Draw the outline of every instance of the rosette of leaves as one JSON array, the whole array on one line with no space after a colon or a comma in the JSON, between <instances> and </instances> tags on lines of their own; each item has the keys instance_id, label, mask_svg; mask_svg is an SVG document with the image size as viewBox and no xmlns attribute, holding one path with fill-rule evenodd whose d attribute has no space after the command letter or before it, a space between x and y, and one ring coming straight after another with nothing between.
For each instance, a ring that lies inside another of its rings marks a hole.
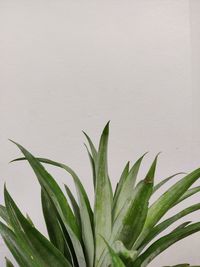
<instances>
[{"instance_id":1,"label":"rosette of leaves","mask_svg":"<svg viewBox=\"0 0 200 267\"><path fill-rule=\"evenodd\" d=\"M200 222L185 221L168 233L162 234L169 227L185 216L200 209L200 203L195 203L162 221L163 216L176 205L200 190L200 186L192 187L200 176L200 167L188 174L178 173L164 179L155 184L154 179L158 156L156 156L144 178L138 181L137 177L144 155L131 166L129 162L125 166L114 192L109 178L107 157L109 130L109 122L103 130L97 149L88 135L84 133L88 143L87 150L92 169L95 200L93 209L85 189L78 176L68 165L41 157L36 157L22 146L14 142L21 151L24 156L13 161L25 160L30 164L41 187L41 200L43 213L48 233L48 238L39 232L29 217L23 214L5 187L4 192L5 204L0 206L0 232L5 243L14 257L17 264L21 267L139 267L146 267L152 260L169 247L183 238L200 231ZM73 196L71 189L67 186L67 178L64 192L49 172L45 169L45 165L51 165L62 169L70 175L74 182L78 197ZM150 205L150 199L158 189L178 174L184 176L176 182L165 192ZM10 260L6 259L6 266L14 266ZM188 264L180 264L176 267L191 266Z\"/></svg>"}]
</instances>

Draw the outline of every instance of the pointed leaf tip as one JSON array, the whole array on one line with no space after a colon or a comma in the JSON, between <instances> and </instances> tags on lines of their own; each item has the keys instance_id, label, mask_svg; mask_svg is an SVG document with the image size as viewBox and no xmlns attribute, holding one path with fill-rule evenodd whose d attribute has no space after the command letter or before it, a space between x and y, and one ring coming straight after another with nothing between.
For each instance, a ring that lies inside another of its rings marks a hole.
<instances>
[{"instance_id":1,"label":"pointed leaf tip","mask_svg":"<svg viewBox=\"0 0 200 267\"><path fill-rule=\"evenodd\" d=\"M145 182L148 183L153 183L154 181L154 179L156 168L158 157L159 156L161 152L159 152L156 156L147 174L145 178Z\"/></svg>"},{"instance_id":2,"label":"pointed leaf tip","mask_svg":"<svg viewBox=\"0 0 200 267\"><path fill-rule=\"evenodd\" d=\"M103 130L102 134L106 134L107 136L109 133L109 129L110 121L108 121Z\"/></svg>"}]
</instances>

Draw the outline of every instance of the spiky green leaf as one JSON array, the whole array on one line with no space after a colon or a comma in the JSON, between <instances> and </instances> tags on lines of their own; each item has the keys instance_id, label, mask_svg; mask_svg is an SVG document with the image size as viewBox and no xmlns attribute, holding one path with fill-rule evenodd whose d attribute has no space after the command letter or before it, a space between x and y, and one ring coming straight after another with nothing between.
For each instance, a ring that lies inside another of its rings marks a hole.
<instances>
[{"instance_id":1,"label":"spiky green leaf","mask_svg":"<svg viewBox=\"0 0 200 267\"><path fill-rule=\"evenodd\" d=\"M174 174L166 178L154 186L153 193L154 193L169 181L173 178L177 176L178 175L185 174L187 173L181 172Z\"/></svg>"},{"instance_id":2,"label":"spiky green leaf","mask_svg":"<svg viewBox=\"0 0 200 267\"><path fill-rule=\"evenodd\" d=\"M190 235L199 231L200 231L200 223L194 223L184 228L178 229L175 231L173 231L169 234L164 236L159 239L148 248L144 253L140 255L136 261L134 263L132 267L144 267L148 265L154 258L170 246L177 242L178 241Z\"/></svg>"},{"instance_id":3,"label":"spiky green leaf","mask_svg":"<svg viewBox=\"0 0 200 267\"><path fill-rule=\"evenodd\" d=\"M120 179L120 183L119 183L116 195L114 200L113 207L113 221L115 221L115 220L119 214L120 211L126 202L131 198L133 190L136 180L137 176L142 160L146 153L143 156L138 159L132 167L127 176L128 164L127 165L124 170Z\"/></svg>"},{"instance_id":4,"label":"spiky green leaf","mask_svg":"<svg viewBox=\"0 0 200 267\"><path fill-rule=\"evenodd\" d=\"M71 267L70 263L67 260L60 251L53 246L37 229L30 224L28 220L24 217L11 197L5 187L5 193L4 191L5 198L5 202L11 223L15 231L17 237L21 240L27 243L32 253L32 259L37 258L37 261L40 262L41 266L56 267Z\"/></svg>"},{"instance_id":5,"label":"spiky green leaf","mask_svg":"<svg viewBox=\"0 0 200 267\"><path fill-rule=\"evenodd\" d=\"M105 127L101 136L97 157L96 168L96 186L95 203L94 212L95 234L95 243L96 247L95 254L95 259L96 265L99 260L101 255L105 248L105 243L102 238L109 238L111 234L111 230L112 218L111 214L112 208L112 191L108 173L107 160L107 151L109 131L109 122Z\"/></svg>"},{"instance_id":6,"label":"spiky green leaf","mask_svg":"<svg viewBox=\"0 0 200 267\"><path fill-rule=\"evenodd\" d=\"M34 171L42 188L47 192L55 206L68 232L74 247L78 261L81 266L86 267L85 257L84 254L81 242L81 239L80 230L78 226L74 215L69 205L65 196L60 188L56 182L53 178L45 169L41 164L39 160L37 159L29 152L23 147L20 145L14 142L19 148L22 152L30 164Z\"/></svg>"},{"instance_id":7,"label":"spiky green leaf","mask_svg":"<svg viewBox=\"0 0 200 267\"><path fill-rule=\"evenodd\" d=\"M190 206L174 215L160 223L151 229L151 230L148 235L144 240L139 248L139 251L142 251L147 244L152 240L159 234L170 226L175 222L181 218L187 215L200 209L200 203L196 204L195 204L191 206Z\"/></svg>"},{"instance_id":8,"label":"spiky green leaf","mask_svg":"<svg viewBox=\"0 0 200 267\"><path fill-rule=\"evenodd\" d=\"M176 202L188 189L200 176L200 168L196 169L196 170L182 178L181 180L177 182L172 186L163 194L160 197L157 201L155 201L149 209L146 221L144 227L133 248L137 250L137 249L141 244L146 237L154 226L162 217Z\"/></svg>"}]
</instances>

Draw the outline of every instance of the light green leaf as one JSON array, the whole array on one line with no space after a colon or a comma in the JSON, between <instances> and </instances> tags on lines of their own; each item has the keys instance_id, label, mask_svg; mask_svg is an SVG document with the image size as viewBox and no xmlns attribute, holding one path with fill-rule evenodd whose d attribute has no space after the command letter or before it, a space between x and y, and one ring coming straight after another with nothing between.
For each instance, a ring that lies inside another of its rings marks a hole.
<instances>
[{"instance_id":1,"label":"light green leaf","mask_svg":"<svg viewBox=\"0 0 200 267\"><path fill-rule=\"evenodd\" d=\"M121 240L125 246L129 249L132 247L135 241L139 235L142 229L146 219L148 208L149 200L152 194L154 178L158 155L157 155L150 168L144 180L140 181L132 193L132 199L130 204L125 204L128 208L124 207L122 208L117 221L114 225L113 232L117 232L117 234L114 240ZM118 229L117 231L116 230L116 224Z\"/></svg>"},{"instance_id":2,"label":"light green leaf","mask_svg":"<svg viewBox=\"0 0 200 267\"><path fill-rule=\"evenodd\" d=\"M110 265L113 267L125 267L125 266L121 259L120 258L111 247L104 239L104 241L108 249L110 256L112 264Z\"/></svg>"},{"instance_id":3,"label":"light green leaf","mask_svg":"<svg viewBox=\"0 0 200 267\"><path fill-rule=\"evenodd\" d=\"M81 220L80 213L80 209L77 202L72 193L69 187L65 184L64 187L65 185L65 189L67 194L69 198L74 212L77 222L81 229Z\"/></svg>"},{"instance_id":4,"label":"light green leaf","mask_svg":"<svg viewBox=\"0 0 200 267\"><path fill-rule=\"evenodd\" d=\"M118 241L115 241L113 245L114 249L114 250L120 257L126 265L127 265L134 262L138 255L138 251L132 250L128 250L120 240L116 240Z\"/></svg>"},{"instance_id":5,"label":"light green leaf","mask_svg":"<svg viewBox=\"0 0 200 267\"><path fill-rule=\"evenodd\" d=\"M112 219L111 215L112 205L112 190L108 174L107 161L107 151L109 131L109 122L105 127L101 136L98 152L97 158L96 169L96 186L95 203L94 212L95 234L95 242L96 246L95 255L95 266L99 260L102 253L106 246L104 241L103 241L102 237L109 238L111 234L111 227Z\"/></svg>"},{"instance_id":6,"label":"light green leaf","mask_svg":"<svg viewBox=\"0 0 200 267\"><path fill-rule=\"evenodd\" d=\"M92 170L92 174L93 180L94 191L95 191L96 185L96 175L95 166L95 162L87 146L88 145L85 145L89 158Z\"/></svg>"},{"instance_id":7,"label":"light green leaf","mask_svg":"<svg viewBox=\"0 0 200 267\"><path fill-rule=\"evenodd\" d=\"M0 218L1 218L8 224L6 225L10 225L9 218L9 216L8 216L6 208L2 205L0 205Z\"/></svg>"},{"instance_id":8,"label":"light green leaf","mask_svg":"<svg viewBox=\"0 0 200 267\"><path fill-rule=\"evenodd\" d=\"M115 198L115 200L113 204L113 221L115 221L115 220L119 214L120 211L126 202L128 200L131 198L133 190L136 180L137 176L142 160L146 153L141 157L139 158L130 170L127 176L127 172L128 166L126 166L123 173L122 174Z\"/></svg>"},{"instance_id":9,"label":"light green leaf","mask_svg":"<svg viewBox=\"0 0 200 267\"><path fill-rule=\"evenodd\" d=\"M130 162L128 161L123 170L118 183L117 184L116 188L114 193L113 202L112 212L114 213L117 200L119 196L119 194L122 189L123 184L129 173Z\"/></svg>"},{"instance_id":10,"label":"light green leaf","mask_svg":"<svg viewBox=\"0 0 200 267\"><path fill-rule=\"evenodd\" d=\"M91 150L92 156L95 163L97 159L97 153L98 153L95 147L95 146L92 141L90 137L83 131L84 134L87 140Z\"/></svg>"}]
</instances>

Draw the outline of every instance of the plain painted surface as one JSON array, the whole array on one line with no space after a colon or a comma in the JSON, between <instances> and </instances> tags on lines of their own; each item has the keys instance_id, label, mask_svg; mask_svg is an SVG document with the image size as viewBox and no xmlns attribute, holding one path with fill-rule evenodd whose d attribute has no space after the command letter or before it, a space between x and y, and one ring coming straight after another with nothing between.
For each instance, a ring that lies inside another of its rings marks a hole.
<instances>
[{"instance_id":1,"label":"plain painted surface","mask_svg":"<svg viewBox=\"0 0 200 267\"><path fill-rule=\"evenodd\" d=\"M81 130L85 130L97 141L101 130L107 121L111 119L111 129L109 157L111 179L115 185L125 161L134 160L146 151L150 152L144 163L140 177L144 174L156 153L162 150L157 175L157 181L178 171L190 171L200 165L199 135L200 131L198 116L200 112L199 105L198 77L199 69L198 50L200 25L199 23L200 1L173 0L107 1L49 1L1 0L0 5L0 146L0 202L3 202L3 188L4 182L21 209L29 214L38 228L45 233L41 212L39 186L29 166L25 163L7 164L10 160L20 155L16 147L6 139L11 138L21 143L36 155L48 157L68 164L78 172L89 194L93 199L91 171L83 143L84 139ZM193 264L199 264L199 233L182 241L162 254L150 265L154 267L188 261ZM61 171L49 168L61 184L66 182L72 185L71 178ZM0 265L5 266L4 257L8 252L1 241L0 246ZM185 202L183 206L199 201L199 194ZM199 221L199 213L196 212L188 218Z\"/></svg>"}]
</instances>

